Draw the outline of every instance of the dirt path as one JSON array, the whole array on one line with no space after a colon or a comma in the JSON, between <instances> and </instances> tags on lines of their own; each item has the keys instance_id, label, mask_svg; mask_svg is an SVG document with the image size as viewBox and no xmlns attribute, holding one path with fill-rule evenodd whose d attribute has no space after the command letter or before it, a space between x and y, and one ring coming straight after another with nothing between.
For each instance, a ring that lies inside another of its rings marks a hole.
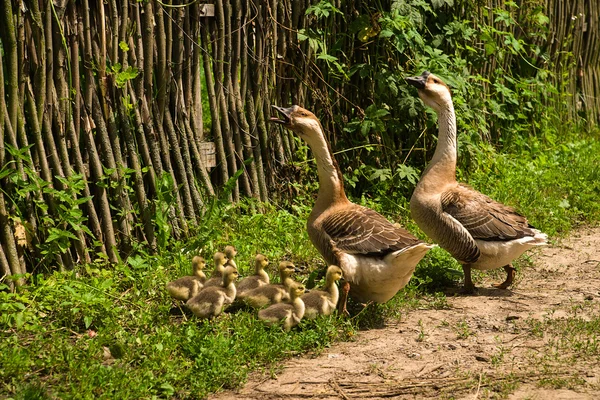
<instances>
[{"instance_id":1,"label":"dirt path","mask_svg":"<svg viewBox=\"0 0 600 400\"><path fill-rule=\"evenodd\" d=\"M502 279L483 274L478 297L448 295L448 308L441 310L416 310L404 315L401 321L389 321L385 328L359 332L355 341L338 344L316 357L303 357L287 361L275 379L256 373L245 386L237 392L219 393L214 399L301 399L305 398L334 399L356 399L394 398L403 399L439 398L473 399L480 398L535 399L600 399L600 228L581 230L557 246L545 248L533 256L533 265L520 269L513 290L503 291L489 288L491 283Z\"/></svg>"}]
</instances>

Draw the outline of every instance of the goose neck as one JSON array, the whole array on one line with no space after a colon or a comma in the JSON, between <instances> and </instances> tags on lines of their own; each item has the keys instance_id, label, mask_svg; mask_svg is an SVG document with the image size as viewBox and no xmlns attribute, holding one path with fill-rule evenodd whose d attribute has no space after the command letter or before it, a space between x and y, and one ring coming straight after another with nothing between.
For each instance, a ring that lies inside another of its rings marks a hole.
<instances>
[{"instance_id":1,"label":"goose neck","mask_svg":"<svg viewBox=\"0 0 600 400\"><path fill-rule=\"evenodd\" d=\"M324 207L337 202L347 202L343 184L343 177L338 165L334 157L329 143L325 137L320 123L315 123L311 132L302 136L310 147L316 161L319 181L319 190L315 207L321 206Z\"/></svg>"},{"instance_id":2,"label":"goose neck","mask_svg":"<svg viewBox=\"0 0 600 400\"><path fill-rule=\"evenodd\" d=\"M436 179L455 180L457 155L457 137L456 118L454 108L452 102L450 102L437 111L439 128L438 133L438 141L434 155L429 165L424 174L424 178L428 175L434 175Z\"/></svg>"}]
</instances>

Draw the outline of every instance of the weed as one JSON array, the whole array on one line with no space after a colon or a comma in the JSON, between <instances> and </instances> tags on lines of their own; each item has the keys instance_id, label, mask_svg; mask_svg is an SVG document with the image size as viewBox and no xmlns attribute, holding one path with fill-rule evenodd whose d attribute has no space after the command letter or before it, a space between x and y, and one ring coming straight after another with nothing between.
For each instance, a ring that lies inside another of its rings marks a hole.
<instances>
[{"instance_id":1,"label":"weed","mask_svg":"<svg viewBox=\"0 0 600 400\"><path fill-rule=\"evenodd\" d=\"M466 339L475 334L471 329L466 321L462 321L458 322L454 328L457 334L457 339Z\"/></svg>"}]
</instances>

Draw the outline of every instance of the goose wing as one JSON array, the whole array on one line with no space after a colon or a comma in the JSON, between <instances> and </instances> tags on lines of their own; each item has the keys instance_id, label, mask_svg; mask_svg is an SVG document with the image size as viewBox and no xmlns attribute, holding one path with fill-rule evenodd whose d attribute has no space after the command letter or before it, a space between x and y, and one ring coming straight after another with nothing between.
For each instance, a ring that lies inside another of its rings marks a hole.
<instances>
[{"instance_id":1,"label":"goose wing","mask_svg":"<svg viewBox=\"0 0 600 400\"><path fill-rule=\"evenodd\" d=\"M355 205L355 207L348 208L331 213L322 221L322 228L337 249L349 254L357 254L373 256L379 256L403 249L422 242L407 231L393 224L377 212L362 206Z\"/></svg>"},{"instance_id":2,"label":"goose wing","mask_svg":"<svg viewBox=\"0 0 600 400\"><path fill-rule=\"evenodd\" d=\"M460 185L441 194L442 210L450 215L459 222L471 235L475 239L490 241L507 241L535 235L526 218L510 207L503 205L465 185Z\"/></svg>"}]
</instances>

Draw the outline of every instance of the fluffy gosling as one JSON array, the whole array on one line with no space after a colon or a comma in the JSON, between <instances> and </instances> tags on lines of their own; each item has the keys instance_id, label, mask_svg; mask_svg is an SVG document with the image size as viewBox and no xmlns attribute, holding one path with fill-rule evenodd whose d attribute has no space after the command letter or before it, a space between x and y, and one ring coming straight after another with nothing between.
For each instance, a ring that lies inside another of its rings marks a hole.
<instances>
[{"instance_id":1,"label":"fluffy gosling","mask_svg":"<svg viewBox=\"0 0 600 400\"><path fill-rule=\"evenodd\" d=\"M213 257L214 263L214 269L210 279L209 279L204 283L204 287L219 286L221 285L224 269L225 271L225 265L229 260L223 252L216 252Z\"/></svg>"},{"instance_id":2,"label":"fluffy gosling","mask_svg":"<svg viewBox=\"0 0 600 400\"><path fill-rule=\"evenodd\" d=\"M268 265L269 261L265 256L261 254L257 254L255 258L255 264L254 262L255 271L254 275L245 278L238 283L237 288L238 292L238 296L242 296L245 292L270 283L270 279L269 276L264 269Z\"/></svg>"},{"instance_id":3,"label":"fluffy gosling","mask_svg":"<svg viewBox=\"0 0 600 400\"><path fill-rule=\"evenodd\" d=\"M259 311L258 317L269 325L275 324L281 321L283 322L283 327L285 331L290 331L292 327L296 326L304 316L305 312L305 306L301 297L305 291L305 287L303 285L293 282L289 288L289 294L291 301L288 303L282 303L274 304L265 309Z\"/></svg>"},{"instance_id":4,"label":"fluffy gosling","mask_svg":"<svg viewBox=\"0 0 600 400\"><path fill-rule=\"evenodd\" d=\"M235 282L238 276L238 272L235 267L229 266L224 270L221 286L213 286L202 289L199 294L187 301L186 305L198 318L212 318L218 316L222 311L224 306L230 304L234 301L236 294Z\"/></svg>"},{"instance_id":5,"label":"fluffy gosling","mask_svg":"<svg viewBox=\"0 0 600 400\"><path fill-rule=\"evenodd\" d=\"M269 284L258 287L242 293L239 297L248 305L254 308L261 308L273 304L289 300L289 287L295 282L291 277L296 270L296 268L293 263L286 261L280 263L279 268L280 280L281 284Z\"/></svg>"},{"instance_id":6,"label":"fluffy gosling","mask_svg":"<svg viewBox=\"0 0 600 400\"><path fill-rule=\"evenodd\" d=\"M339 298L339 290L336 282L342 278L342 270L338 266L332 265L328 267L326 274L326 282L323 290L313 290L301 296L305 306L305 311L304 318L313 319L320 315L331 315L336 308Z\"/></svg>"},{"instance_id":7,"label":"fluffy gosling","mask_svg":"<svg viewBox=\"0 0 600 400\"><path fill-rule=\"evenodd\" d=\"M182 277L166 284L166 288L171 297L178 300L186 301L198 294L203 287L206 280L206 276L203 271L206 264L205 259L199 256L194 256L192 260L192 275Z\"/></svg>"},{"instance_id":8,"label":"fluffy gosling","mask_svg":"<svg viewBox=\"0 0 600 400\"><path fill-rule=\"evenodd\" d=\"M237 268L236 261L235 263L234 258L237 254L237 251L235 247L231 245L229 245L225 247L224 252L229 264Z\"/></svg>"}]
</instances>

